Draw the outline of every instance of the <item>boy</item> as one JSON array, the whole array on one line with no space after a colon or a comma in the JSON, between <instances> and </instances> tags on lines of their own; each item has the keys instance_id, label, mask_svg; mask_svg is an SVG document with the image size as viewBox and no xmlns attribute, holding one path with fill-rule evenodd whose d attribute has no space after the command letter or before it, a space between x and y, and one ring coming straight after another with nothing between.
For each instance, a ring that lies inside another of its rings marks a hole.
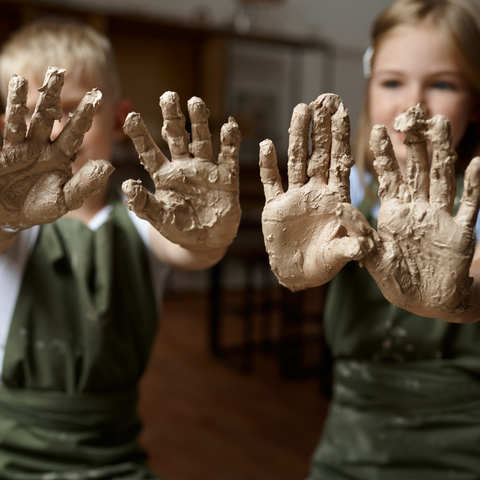
<instances>
[{"instance_id":1,"label":"boy","mask_svg":"<svg viewBox=\"0 0 480 480\"><path fill-rule=\"evenodd\" d=\"M0 356L1 375L0 398L0 479L154 479L145 465L145 455L135 441L141 427L135 412L137 383L147 363L168 266L194 270L207 268L219 261L235 235L240 216L238 197L238 154L240 134L233 118L222 130L222 151L218 164L213 160L207 121L208 111L200 98L189 101L193 141L189 144L176 94L168 92L160 99L165 122L162 133L172 152L172 162L167 161L150 138L139 116L132 113L125 126L156 186L156 196L150 194L135 180L123 184L129 208L155 225L164 235L126 209L118 195L108 188L107 178L113 169L103 159L110 159L114 142L120 139L129 104L121 100L110 42L90 28L76 23L37 22L21 30L6 44L0 56L1 97L6 98L6 85L13 73L28 77L28 105L30 113L39 99L27 137L22 119L26 84L19 76L12 79L5 120L5 145L0 154ZM71 174L65 167L91 121L91 127L77 151ZM52 118L67 117L75 111L63 130ZM85 92L97 86L104 93L101 106L95 89L82 101ZM51 64L67 70L50 69L42 87L42 75ZM64 77L61 101L59 95Z\"/></svg>"}]
</instances>

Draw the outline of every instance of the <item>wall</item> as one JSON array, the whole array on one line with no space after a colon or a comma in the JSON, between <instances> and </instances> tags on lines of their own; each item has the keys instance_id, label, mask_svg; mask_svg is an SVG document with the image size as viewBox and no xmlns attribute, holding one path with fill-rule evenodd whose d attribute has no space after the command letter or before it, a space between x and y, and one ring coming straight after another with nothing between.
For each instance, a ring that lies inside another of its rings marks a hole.
<instances>
[{"instance_id":1,"label":"wall","mask_svg":"<svg viewBox=\"0 0 480 480\"><path fill-rule=\"evenodd\" d=\"M237 25L237 29L250 33L284 37L301 40L325 40L335 48L334 60L328 64L332 67L331 80L328 85L322 85L326 90L335 92L343 98L351 114L353 129L359 112L364 88L364 81L361 68L361 58L369 42L369 28L374 19L392 0L284 0L275 5L266 4L258 7L243 7L235 0L179 0L174 2L167 0L137 0L133 3L129 0L49 0L53 4L69 5L109 13L128 13L152 18L156 17L188 25L200 25L214 29L231 27ZM311 93L301 101L312 101L320 91L307 86L305 92ZM304 65L304 71L311 71L321 68L314 57L309 65ZM302 79L303 84L309 80Z\"/></svg>"},{"instance_id":2,"label":"wall","mask_svg":"<svg viewBox=\"0 0 480 480\"><path fill-rule=\"evenodd\" d=\"M285 0L277 5L266 5L248 9L252 19L251 27L253 31L261 30L272 33L302 38L313 37L326 39L337 46L365 48L368 43L369 26L378 13L391 3L391 0ZM80 6L86 9L120 12L162 17L185 23L203 22L214 27L224 27L233 23L235 16L240 14L241 8L237 0L137 0L133 2L129 0L50 0L51 3Z\"/></svg>"},{"instance_id":3,"label":"wall","mask_svg":"<svg viewBox=\"0 0 480 480\"><path fill-rule=\"evenodd\" d=\"M340 95L344 100L351 113L353 128L359 112L364 85L361 69L361 57L369 43L369 30L373 19L393 0L284 0L272 5L267 3L262 6L243 8L237 0L137 0L133 2L129 0L51 0L47 3L74 6L95 11L125 13L161 18L185 24L200 24L213 28L222 28L237 24L240 29L249 25L249 33L262 32L266 34L302 39L324 39L336 48L335 62L333 64L333 82L330 89ZM45 2L36 1L40 4Z\"/></svg>"}]
</instances>

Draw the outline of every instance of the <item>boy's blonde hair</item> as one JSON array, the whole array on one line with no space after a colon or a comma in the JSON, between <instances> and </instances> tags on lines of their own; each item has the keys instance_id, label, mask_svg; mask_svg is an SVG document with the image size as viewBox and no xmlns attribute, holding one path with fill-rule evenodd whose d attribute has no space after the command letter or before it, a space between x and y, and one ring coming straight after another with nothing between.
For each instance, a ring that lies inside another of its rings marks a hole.
<instances>
[{"instance_id":1,"label":"boy's blonde hair","mask_svg":"<svg viewBox=\"0 0 480 480\"><path fill-rule=\"evenodd\" d=\"M372 26L372 46L376 52L381 43L395 28L405 25L415 25L424 20L428 19L444 33L462 59L464 64L466 77L473 88L477 103L477 108L480 108L480 7L472 1L466 0L397 0L380 15ZM373 157L369 148L369 140L372 127L369 112L369 97L370 79L368 79L362 112L358 124L354 149L355 155L355 161L361 171L367 170L375 175L373 168ZM457 149L459 156L458 165L462 168L476 155L480 153L480 123L469 125L465 135ZM371 68L375 63L375 52L371 59Z\"/></svg>"},{"instance_id":2,"label":"boy's blonde hair","mask_svg":"<svg viewBox=\"0 0 480 480\"><path fill-rule=\"evenodd\" d=\"M0 53L0 93L4 106L7 96L7 89L10 78L14 74L30 77L40 86L43 84L45 73L49 66L53 66L66 69L66 75L73 75L90 86L99 88L102 92L104 99L114 103L120 99L120 86L113 49L109 40L88 25L73 21L51 20L36 20L13 34L4 45Z\"/></svg>"}]
</instances>

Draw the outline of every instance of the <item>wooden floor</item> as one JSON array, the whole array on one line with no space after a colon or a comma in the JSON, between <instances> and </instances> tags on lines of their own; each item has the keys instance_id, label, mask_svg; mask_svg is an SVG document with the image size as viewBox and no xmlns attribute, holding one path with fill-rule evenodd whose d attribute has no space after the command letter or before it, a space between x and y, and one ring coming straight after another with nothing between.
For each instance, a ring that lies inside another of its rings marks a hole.
<instances>
[{"instance_id":1,"label":"wooden floor","mask_svg":"<svg viewBox=\"0 0 480 480\"><path fill-rule=\"evenodd\" d=\"M211 356L208 350L208 304L205 295L184 295L178 296L169 295L166 301L161 326L148 370L141 384L140 414L146 426L140 440L150 453L150 468L165 480L302 480L308 472L308 462L320 434L328 402L319 392L318 379L296 380L279 379L278 370L272 358L260 354L254 358L254 367L251 373L241 373Z\"/></svg>"}]
</instances>

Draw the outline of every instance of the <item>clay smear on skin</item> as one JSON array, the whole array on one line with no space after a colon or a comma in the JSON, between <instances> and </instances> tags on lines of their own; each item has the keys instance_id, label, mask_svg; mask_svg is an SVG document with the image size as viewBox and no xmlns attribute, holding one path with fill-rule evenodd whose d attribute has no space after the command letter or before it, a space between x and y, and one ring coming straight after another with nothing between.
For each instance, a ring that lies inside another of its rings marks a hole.
<instances>
[{"instance_id":1,"label":"clay smear on skin","mask_svg":"<svg viewBox=\"0 0 480 480\"><path fill-rule=\"evenodd\" d=\"M460 313L472 308L469 304L469 290L472 283L469 272L475 246L473 230L475 224L479 198L478 175L480 159L474 158L466 171L464 182L466 186L459 211L455 218L451 217L456 191L454 172L455 154L448 118L438 115L429 120L421 107L417 104L395 120L395 129L404 132L404 143L406 147L406 171L404 180L394 154L390 140L384 126L375 126L372 131L370 146L375 158L374 166L379 178L379 194L382 198L378 227L377 252L366 260L367 268L377 282L387 300L396 305L406 309L422 308L425 316L434 316L440 312L448 314ZM433 154L430 168L426 137L431 141ZM476 186L471 189L472 181Z\"/></svg>"},{"instance_id":2,"label":"clay smear on skin","mask_svg":"<svg viewBox=\"0 0 480 480\"><path fill-rule=\"evenodd\" d=\"M238 157L241 135L237 124L231 116L221 130L221 151L217 163L214 159L208 122L209 112L202 100L195 96L188 101L189 116L192 124L192 141L185 129L185 118L180 108L178 95L174 92L165 92L160 99L164 122L161 135L167 143L171 153L171 161L166 158L152 139L138 113L131 113L126 119L124 130L134 143L142 163L153 179L155 186L155 196L148 192L138 180L129 180L121 186L127 198L126 206L140 217L146 219L167 239L186 248L207 249L225 247L233 241L237 231L241 213L239 201Z\"/></svg>"},{"instance_id":3,"label":"clay smear on skin","mask_svg":"<svg viewBox=\"0 0 480 480\"><path fill-rule=\"evenodd\" d=\"M326 93L313 102L312 155L308 155L308 131L311 114L307 105L301 104L295 108L291 121L288 166L289 188L284 192L277 164L275 149L271 140L260 143L260 169L267 202L262 215L262 225L266 247L272 269L281 283L292 290L299 290L323 284L332 279L348 261L356 260L367 267L387 300L403 309L418 309L420 315L437 317L439 313L454 314L469 310L469 290L472 283L469 272L475 246L474 229L480 198L480 157L474 158L465 174L465 188L458 214L454 219L451 215L456 191L454 175L455 155L448 118L438 115L428 121L420 105L413 107L396 120L396 129L403 131L407 154L406 177L404 181L385 127L374 126L370 143L375 159L374 165L379 178L379 193L382 199L377 231L373 230L360 212L349 203L349 171L353 162L350 156L348 113L338 97ZM430 169L426 138L431 140L433 155Z\"/></svg>"},{"instance_id":4,"label":"clay smear on skin","mask_svg":"<svg viewBox=\"0 0 480 480\"><path fill-rule=\"evenodd\" d=\"M361 259L376 246L370 236L372 229L358 211L350 205L349 176L353 160L350 154L350 128L348 112L338 96L324 93L309 105L299 104L294 109L291 122L288 155L288 190L284 192L277 164L277 158L274 145L269 139L260 144L260 171L266 197L266 203L262 216L262 227L267 251L272 269L281 284L294 291L321 285L331 280L348 261ZM309 133L311 125L312 152L309 156Z\"/></svg>"},{"instance_id":5,"label":"clay smear on skin","mask_svg":"<svg viewBox=\"0 0 480 480\"><path fill-rule=\"evenodd\" d=\"M89 160L74 177L70 168L76 152L90 126L101 101L101 92L95 89L87 93L56 139L51 143L50 136L54 122L62 118L60 107L60 95L64 80L65 70L50 66L46 74L43 86L39 89L40 95L27 133L25 116L29 112L26 106L28 85L26 78L15 76L10 80L6 113L5 138L4 145L0 153L0 217L0 240L28 227L52 222L71 210L79 208L87 197L99 192L114 169L109 162L102 160Z\"/></svg>"}]
</instances>

